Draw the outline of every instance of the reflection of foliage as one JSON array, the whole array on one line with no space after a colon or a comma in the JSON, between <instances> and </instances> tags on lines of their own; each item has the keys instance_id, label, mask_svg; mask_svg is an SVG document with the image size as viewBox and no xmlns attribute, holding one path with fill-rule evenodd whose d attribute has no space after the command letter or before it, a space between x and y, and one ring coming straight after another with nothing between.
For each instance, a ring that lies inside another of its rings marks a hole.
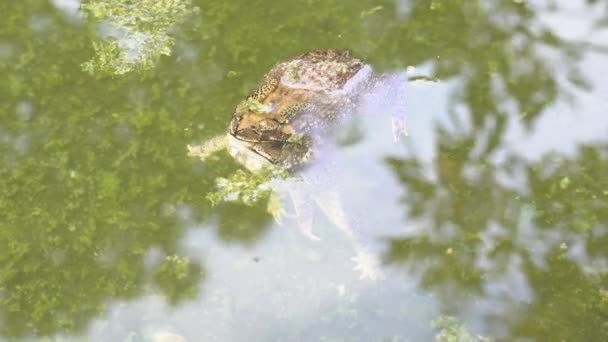
<instances>
[{"instance_id":1,"label":"reflection of foliage","mask_svg":"<svg viewBox=\"0 0 608 342\"><path fill-rule=\"evenodd\" d=\"M426 287L449 283L459 289L459 293L474 292L478 294L483 293L483 272L472 266L479 257L484 243L481 234L487 227L491 217L506 225L512 224L512 217L501 214L503 209L500 204L515 195L508 191L500 192L487 190L494 187L494 168L479 162L471 162L468 155L471 143L468 139L450 139L440 145L436 162L437 181L429 182L422 171L422 165L414 159L410 160L390 159L389 163L397 174L401 182L407 185L410 191L407 196L409 214L412 219L428 219L435 234L428 236L416 236L393 240L389 261L404 259L426 260L412 266L424 272L422 280ZM470 180L464 173L466 166L476 177ZM455 235L454 228L461 228ZM444 134L438 139L446 139Z\"/></svg>"},{"instance_id":2,"label":"reflection of foliage","mask_svg":"<svg viewBox=\"0 0 608 342\"><path fill-rule=\"evenodd\" d=\"M280 222L283 214L283 207L279 196L269 184L271 180L284 179L289 176L288 171L278 168L264 168L256 172L247 172L239 169L232 175L228 177L215 177L215 190L208 192L206 198L215 206L219 206L219 211L227 213L220 222L220 233L228 242L236 237L240 240L249 241L259 236L260 229L268 219L268 214L272 215L276 221ZM229 215L228 212L238 212L240 215Z\"/></svg>"},{"instance_id":3,"label":"reflection of foliage","mask_svg":"<svg viewBox=\"0 0 608 342\"><path fill-rule=\"evenodd\" d=\"M410 218L424 223L429 230L389 240L388 262L404 266L421 276L421 285L439 295L446 310L461 313L464 303L486 298L489 285L504 282L519 262L527 266L522 271L534 294L540 294L544 285L560 282L564 287L554 287L538 299L539 313L555 301L565 303L566 296L580 301L579 311L571 312L564 306L552 316L542 314L517 316L513 311L501 312L495 319L505 326L511 320L518 322L535 322L535 328L514 326L510 332L515 336L544 339L549 335L557 339L585 340L595 334L595 339L606 339L606 328L593 322L589 328L582 321L595 322L605 315L605 308L584 304L596 301L606 286L606 281L590 282L589 291L571 293L565 288L576 282L558 278L560 274L569 274L564 263L545 271L537 264L550 257L550 251L562 251L562 258L584 275L570 275L588 280L588 275L578 269L568 248L582 240L585 254L594 266L607 258L606 216L607 197L603 192L606 188L606 148L590 146L582 148L578 159L554 158L531 164L514 157L503 165L495 165L491 158L500 146L508 120L515 118L528 125L533 122L564 92L552 68L557 67L576 86L587 86L575 63L590 45L566 41L538 23L534 7L524 2L474 2L447 1L431 6L422 1L413 1L401 22L377 26L383 33L378 41L378 47L390 47L397 30L411 42L408 59L391 59L394 55L386 54L386 63L421 63L434 54L441 57L432 62L436 78L445 79L458 76L461 80L449 106L450 126L439 125L435 159L431 168L415 158L387 160L390 166L408 191L403 200ZM521 171L528 176L523 187L529 189L529 194L506 187L498 180L517 175ZM558 67L550 63L550 55L561 59ZM576 324L567 326L563 320L574 316ZM535 274L542 274L542 281L534 281ZM533 247L533 243L543 244L540 251ZM429 20L416 21L421 16Z\"/></svg>"},{"instance_id":4,"label":"reflection of foliage","mask_svg":"<svg viewBox=\"0 0 608 342\"><path fill-rule=\"evenodd\" d=\"M479 336L475 336L468 331L464 325L459 322L456 318L449 316L441 316L432 323L437 328L442 330L436 335L435 341L440 342L488 342L493 340L486 337Z\"/></svg>"},{"instance_id":5,"label":"reflection of foliage","mask_svg":"<svg viewBox=\"0 0 608 342\"><path fill-rule=\"evenodd\" d=\"M155 276L158 287L162 289L172 303L185 299L194 298L197 294L198 284L201 279L202 272L200 266L192 264L188 258L181 258L175 255L167 256L165 261L160 267Z\"/></svg>"},{"instance_id":6,"label":"reflection of foliage","mask_svg":"<svg viewBox=\"0 0 608 342\"><path fill-rule=\"evenodd\" d=\"M604 2L600 0L586 0L587 4L594 5L599 8L599 7L603 6L604 16L596 24L598 27L602 26L604 27L608 26L608 3Z\"/></svg>"},{"instance_id":7,"label":"reflection of foliage","mask_svg":"<svg viewBox=\"0 0 608 342\"><path fill-rule=\"evenodd\" d=\"M219 217L218 228L217 226L219 236L226 242L253 243L259 239L267 229L268 224L272 218L269 214L267 208L269 199L259 201L254 205L246 205L238 202L223 203L217 207L217 213Z\"/></svg>"},{"instance_id":8,"label":"reflection of foliage","mask_svg":"<svg viewBox=\"0 0 608 342\"><path fill-rule=\"evenodd\" d=\"M576 61L587 51L577 43L562 39L539 21L535 6L525 1L436 1L429 5L428 1L410 1L400 21L387 21L385 17L374 15L369 18L370 26L378 36L372 48L382 52L382 67L416 65L428 62L434 70L432 76L439 79L459 78L458 88L451 94L450 114L453 118L469 115L468 128L472 138L482 134L489 136L490 141L471 138L469 148L479 154L489 154L499 143L509 117L515 115L527 124L533 123L543 110L563 93L555 74L557 68L576 85L584 86L585 82L578 69ZM400 40L408 42L407 50L394 42ZM554 59L560 63L551 63Z\"/></svg>"},{"instance_id":9,"label":"reflection of foliage","mask_svg":"<svg viewBox=\"0 0 608 342\"><path fill-rule=\"evenodd\" d=\"M601 273L587 272L574 262L564 252L552 252L545 259L547 266L540 268L528 262L522 266L522 270L527 275L530 286L535 290L536 297L531 305L521 309L521 317L515 322L511 328L513 340L524 339L536 336L548 341L562 340L567 341L603 341L608 339L608 298L606 298L606 289L608 289L608 272ZM602 258L606 259L606 243L605 238L603 242L604 254Z\"/></svg>"},{"instance_id":10,"label":"reflection of foliage","mask_svg":"<svg viewBox=\"0 0 608 342\"><path fill-rule=\"evenodd\" d=\"M426 288L434 287L438 285L442 286L448 284L455 285L459 293L466 294L473 292L477 294L482 294L483 277L480 270L470 266L475 263L480 240L467 238L450 240L446 242L442 241L434 241L427 237L396 239L391 242L390 254L386 258L389 264L412 259L425 260L412 265L413 270L422 273L421 285Z\"/></svg>"},{"instance_id":11,"label":"reflection of foliage","mask_svg":"<svg viewBox=\"0 0 608 342\"><path fill-rule=\"evenodd\" d=\"M94 43L95 55L93 59L83 64L83 69L94 75L120 75L136 70L140 71L150 69L157 62L161 55L171 55L171 48L176 41L169 34L174 25L181 22L194 11L190 0L114 0L108 1L92 0L82 5L82 9L94 19L109 24L107 36L103 41Z\"/></svg>"},{"instance_id":12,"label":"reflection of foliage","mask_svg":"<svg viewBox=\"0 0 608 342\"><path fill-rule=\"evenodd\" d=\"M452 141L450 148L440 147L435 162L436 181L422 175L428 172L418 161L391 159L389 163L401 181L410 190L404 198L412 218L431 222L430 229L424 233L391 239L387 262L404 266L422 275L421 286L439 291L446 306L451 307L456 303L478 297L484 298L489 283L504 281L503 276L517 259L522 265L521 269L534 296L532 304L518 310L518 316L497 318L503 325L512 320L511 337L530 338L538 337L569 340L607 339L606 316L608 307L604 298L608 282L607 272L599 267L608 257L608 236L607 232L608 182L608 146L582 146L575 160L552 155L535 164L514 157L509 159L507 171L527 175L525 187L531 192L524 193L506 188L497 179L498 167L477 162L466 154L467 144L459 144ZM568 250L578 242L582 242L582 252L589 261L584 268ZM544 247L537 251L529 245L537 238Z\"/></svg>"},{"instance_id":13,"label":"reflection of foliage","mask_svg":"<svg viewBox=\"0 0 608 342\"><path fill-rule=\"evenodd\" d=\"M542 161L542 165L553 166L557 168L548 175L535 172L528 172L528 180L533 194L532 203L551 203L551 205L544 205L535 218L535 223L540 227L552 228L557 226L563 229L573 229L582 233L590 233L593 229L602 227L608 220L608 211L605 206L608 201L608 178L605 174L608 169L608 151L586 146L580 150L580 159L585 163L572 163L558 156L549 156Z\"/></svg>"}]
</instances>

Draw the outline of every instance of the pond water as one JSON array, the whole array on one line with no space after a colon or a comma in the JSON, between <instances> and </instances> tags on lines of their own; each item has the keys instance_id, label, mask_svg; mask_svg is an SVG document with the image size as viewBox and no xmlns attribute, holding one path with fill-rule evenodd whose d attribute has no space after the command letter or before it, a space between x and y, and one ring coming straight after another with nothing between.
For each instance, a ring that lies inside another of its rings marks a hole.
<instances>
[{"instance_id":1,"label":"pond water","mask_svg":"<svg viewBox=\"0 0 608 342\"><path fill-rule=\"evenodd\" d=\"M491 1L426 0L178 1L88 1L81 11L79 0L25 0L0 2L0 335L2 341L549 341L608 341L608 78L608 6L599 0ZM189 157L187 147L226 132L234 108L275 64L311 49L347 48L385 77L345 127L336 128L341 137L327 158L338 167L319 173L331 187L309 186L305 197L333 193L339 201L312 204L309 217L300 214L285 192L303 184L287 183L273 191L282 195L285 214L280 223L269 213L267 196L253 203L226 201L213 205L207 196L216 190L216 180L244 169L223 151L204 161ZM405 114L408 136L395 142L391 133L391 113ZM374 280L359 269L362 252L378 261ZM305 236L300 228L307 219L318 241ZM337 216L350 222L345 230Z\"/></svg>"}]
</instances>

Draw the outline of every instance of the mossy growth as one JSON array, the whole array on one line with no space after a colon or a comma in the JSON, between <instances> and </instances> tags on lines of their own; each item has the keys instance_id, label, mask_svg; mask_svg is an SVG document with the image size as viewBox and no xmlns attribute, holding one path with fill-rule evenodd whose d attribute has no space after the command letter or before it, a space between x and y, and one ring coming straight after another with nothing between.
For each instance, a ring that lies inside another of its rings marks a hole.
<instances>
[{"instance_id":1,"label":"mossy growth","mask_svg":"<svg viewBox=\"0 0 608 342\"><path fill-rule=\"evenodd\" d=\"M192 6L191 0L109 0L105 1L93 0L81 5L81 9L92 19L99 23L98 27L102 40L93 43L95 54L91 59L81 65L84 70L95 76L120 75L135 71L140 71L151 69L157 62L161 55L171 55L171 49L175 42L174 38L170 35L175 26L183 21L198 9Z\"/></svg>"},{"instance_id":2,"label":"mossy growth","mask_svg":"<svg viewBox=\"0 0 608 342\"><path fill-rule=\"evenodd\" d=\"M225 201L235 201L250 206L269 198L272 192L272 188L268 184L272 179L279 178L285 178L288 176L287 171L277 168L265 168L257 172L252 173L242 170L238 170L232 175L228 177L219 177L215 179L216 190L207 194L207 198L213 205L217 205Z\"/></svg>"}]
</instances>

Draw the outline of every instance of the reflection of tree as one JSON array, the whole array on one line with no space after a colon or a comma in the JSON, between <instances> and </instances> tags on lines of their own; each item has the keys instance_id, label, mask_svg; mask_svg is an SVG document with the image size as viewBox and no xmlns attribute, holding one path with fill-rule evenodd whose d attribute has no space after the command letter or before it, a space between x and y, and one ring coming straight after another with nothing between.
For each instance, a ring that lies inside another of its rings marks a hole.
<instances>
[{"instance_id":1,"label":"reflection of tree","mask_svg":"<svg viewBox=\"0 0 608 342\"><path fill-rule=\"evenodd\" d=\"M218 233L224 241L238 241L242 243L247 243L256 241L262 236L272 218L265 208L266 204L266 200L254 207L236 203L225 203L219 206L218 210L220 219L218 226ZM234 215L235 212L241 213L241 215Z\"/></svg>"},{"instance_id":2,"label":"reflection of tree","mask_svg":"<svg viewBox=\"0 0 608 342\"><path fill-rule=\"evenodd\" d=\"M493 318L503 324L513 322L508 340L518 337L543 338L550 336L567 340L608 339L608 330L605 323L608 312L608 275L598 268L608 259L608 225L608 195L608 177L604 171L608 166L608 146L583 146L575 159L553 156L536 163L530 163L514 157L509 160L507 169L512 172L526 175L525 184L530 193L517 191L504 186L497 180L503 169L467 159L465 145L452 142L449 148L440 145L434 165L437 177L434 181L423 175L425 169L415 160L390 159L389 164L408 191L403 200L407 207L411 218L429 223L428 230L422 233L390 240L390 249L386 257L389 263L401 265L421 275L421 285L440 294L444 305L452 310L463 308L459 304L491 296L487 291L488 286L506 280L505 276L516 264L532 294L532 304L514 305L516 313L508 312ZM568 252L580 247L584 257L577 256L580 252ZM514 294L512 300L523 300Z\"/></svg>"},{"instance_id":3,"label":"reflection of tree","mask_svg":"<svg viewBox=\"0 0 608 342\"><path fill-rule=\"evenodd\" d=\"M521 2L471 2L464 6L459 2L443 2L434 9L422 2L414 2L402 23L394 23L392 28L413 41L408 62L415 64L428 60L430 51L441 57L432 62L437 78L458 76L462 83L450 106L451 127L440 126L437 130L436 156L430 167L414 157L406 159L388 158L387 163L408 191L402 200L411 219L421 222L427 229L423 232L389 240L388 262L402 266L419 275L421 286L438 294L446 310L458 313L466 311L462 304L473 304L478 299L493 298L495 307L503 298L494 298L489 288L512 281L513 273L521 272L532 295L531 306L513 304L513 310L496 314L496 323L510 328L507 340L519 337L572 340L607 339L607 278L601 267L607 257L608 187L606 146L583 146L574 160L554 155L534 164L514 156L500 166L493 163L491 158L503 141L507 120L517 117L525 123L532 123L561 93L558 77L566 77L576 85L585 85L575 63L588 49L602 53L601 47L562 40L546 28L539 28L534 10ZM524 191L504 186L505 178L524 183ZM388 33L379 42L379 46L389 45L394 37ZM551 56L560 62L554 66L546 61ZM514 292L508 299L524 301ZM552 55L541 54L542 48L550 48ZM557 74L551 69L567 66ZM580 247L584 256L576 256ZM425 16L427 21L414 21Z\"/></svg>"},{"instance_id":4,"label":"reflection of tree","mask_svg":"<svg viewBox=\"0 0 608 342\"><path fill-rule=\"evenodd\" d=\"M477 153L489 153L499 144L509 116L515 110L523 121L530 124L549 103L553 102L560 93L554 69L559 68L573 79L581 80L575 61L583 51L576 51L577 45L562 40L539 23L536 9L524 2L510 1L440 1L429 5L428 1L412 1L402 20L377 27L379 39L375 49L392 52L386 55L381 64L399 66L416 65L430 61L435 78L444 79L457 77L461 80L457 91L452 94L450 110L452 116L468 114L470 118L469 123L472 137L480 136L481 132L491 140L470 139L470 149L477 147ZM407 42L407 50L394 42L401 40Z\"/></svg>"},{"instance_id":5,"label":"reflection of tree","mask_svg":"<svg viewBox=\"0 0 608 342\"><path fill-rule=\"evenodd\" d=\"M601 0L586 0L587 4L592 5L599 9L603 9L604 16L595 24L599 27L604 27L608 26L608 3L600 1Z\"/></svg>"},{"instance_id":6,"label":"reflection of tree","mask_svg":"<svg viewBox=\"0 0 608 342\"><path fill-rule=\"evenodd\" d=\"M423 268L423 283L430 287L440 286L446 282L455 288L481 294L483 282L482 272L473 266L479 257L483 241L480 235L488 226L491 219L495 219L502 224L509 224L510 217L502 214L502 205L508 197L515 197L508 191L488 191L496 185L493 176L494 170L481 164L474 165L475 179L469 179L464 173L465 164L469 162L467 153L470 149L470 142L463 140L446 143L440 145L436 162L437 181L433 182L426 179L420 163L414 159L410 160L390 159L389 163L401 181L408 189L408 195L404 200L408 207L409 215L412 219L421 219L428 218L433 234L391 241L391 254L388 260L399 259L404 255L409 260L425 260L416 263L415 268Z\"/></svg>"},{"instance_id":7,"label":"reflection of tree","mask_svg":"<svg viewBox=\"0 0 608 342\"><path fill-rule=\"evenodd\" d=\"M511 334L511 339L536 337L537 339L552 340L577 341L606 340L608 336L608 273L602 273L598 274L586 272L581 265L570 260L567 254L558 252L551 252L545 259L546 265L542 268L530 263L522 264L522 271L526 274L529 285L534 291L535 298L532 304L520 309L519 316L510 328Z\"/></svg>"}]
</instances>

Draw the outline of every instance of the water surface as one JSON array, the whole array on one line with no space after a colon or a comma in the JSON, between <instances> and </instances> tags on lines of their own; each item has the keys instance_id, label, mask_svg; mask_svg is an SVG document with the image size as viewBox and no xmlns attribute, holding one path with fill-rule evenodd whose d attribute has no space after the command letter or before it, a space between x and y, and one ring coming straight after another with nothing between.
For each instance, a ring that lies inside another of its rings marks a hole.
<instances>
[{"instance_id":1,"label":"water surface","mask_svg":"<svg viewBox=\"0 0 608 342\"><path fill-rule=\"evenodd\" d=\"M194 1L166 33L176 41L170 52L144 67L113 75L82 65L96 56L93 44L120 32L78 12L78 1L23 1L0 3L0 289L0 340L44 340L145 341L171 331L189 341L293 340L356 341L422 341L479 335L502 341L608 341L608 80L608 7L599 1L316 1ZM378 74L397 75L382 87L382 97L403 100L409 136L397 144L392 139L389 110L381 101L362 106L352 123L355 134L341 141L333 157L338 164L333 183L362 246L382 260L382 279L370 282L353 269L357 246L320 208L314 209L313 230L322 240L314 242L301 234L290 201L283 203L288 214L279 225L267 211L265 200L251 206L227 202L213 207L205 195L214 189L215 178L229 176L241 167L224 152L204 163L188 156L186 147L225 132L234 106L249 93L274 64L310 49L347 48L371 64ZM141 46L124 44L133 55Z\"/></svg>"}]
</instances>

